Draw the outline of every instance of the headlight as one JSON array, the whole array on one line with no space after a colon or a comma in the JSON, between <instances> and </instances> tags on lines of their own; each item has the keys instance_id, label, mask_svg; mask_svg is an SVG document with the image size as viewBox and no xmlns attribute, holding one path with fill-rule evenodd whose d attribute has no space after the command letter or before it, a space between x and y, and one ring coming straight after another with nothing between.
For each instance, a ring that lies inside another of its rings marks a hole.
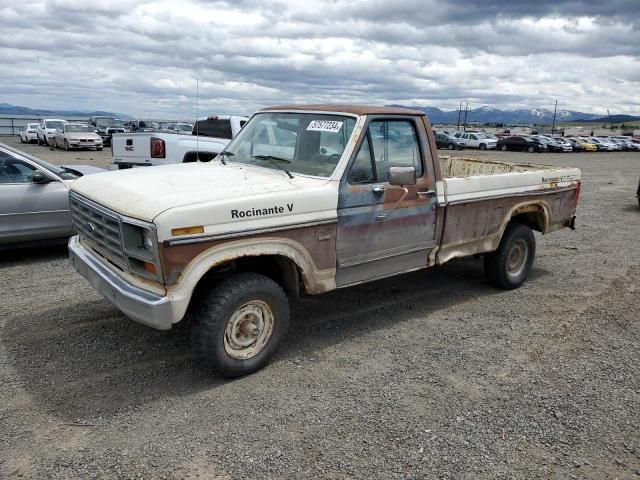
<instances>
[{"instance_id":1,"label":"headlight","mask_svg":"<svg viewBox=\"0 0 640 480\"><path fill-rule=\"evenodd\" d=\"M146 229L142 231L142 240L143 238L142 246L148 251L152 253L154 249L152 236L150 231Z\"/></svg>"},{"instance_id":2,"label":"headlight","mask_svg":"<svg viewBox=\"0 0 640 480\"><path fill-rule=\"evenodd\" d=\"M161 281L162 277L158 255L155 229L153 225L144 222L134 223L126 220L122 222L123 244L128 263L132 271L141 276L157 281Z\"/></svg>"}]
</instances>

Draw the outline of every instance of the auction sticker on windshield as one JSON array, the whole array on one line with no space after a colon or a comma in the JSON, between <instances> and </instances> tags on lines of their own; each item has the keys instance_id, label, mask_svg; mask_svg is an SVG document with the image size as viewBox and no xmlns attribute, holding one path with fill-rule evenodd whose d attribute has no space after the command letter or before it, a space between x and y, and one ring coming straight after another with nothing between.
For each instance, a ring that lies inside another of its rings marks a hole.
<instances>
[{"instance_id":1,"label":"auction sticker on windshield","mask_svg":"<svg viewBox=\"0 0 640 480\"><path fill-rule=\"evenodd\" d=\"M335 133L339 132L342 126L343 122L339 121L319 120L312 120L309 124L306 130L309 131L318 131Z\"/></svg>"}]
</instances>

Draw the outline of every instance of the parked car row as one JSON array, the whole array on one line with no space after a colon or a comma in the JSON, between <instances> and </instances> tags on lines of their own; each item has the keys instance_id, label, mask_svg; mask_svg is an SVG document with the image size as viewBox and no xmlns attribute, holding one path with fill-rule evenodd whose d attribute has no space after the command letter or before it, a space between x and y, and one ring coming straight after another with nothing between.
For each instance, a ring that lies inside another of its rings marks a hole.
<instances>
[{"instance_id":1,"label":"parked car row","mask_svg":"<svg viewBox=\"0 0 640 480\"><path fill-rule=\"evenodd\" d=\"M537 152L554 152L558 153L567 152L621 151L636 151L640 150L640 139L636 139L631 137L617 136L613 137L554 137L547 135L515 135L499 139L497 143L497 149L504 151L524 151L532 153Z\"/></svg>"}]
</instances>

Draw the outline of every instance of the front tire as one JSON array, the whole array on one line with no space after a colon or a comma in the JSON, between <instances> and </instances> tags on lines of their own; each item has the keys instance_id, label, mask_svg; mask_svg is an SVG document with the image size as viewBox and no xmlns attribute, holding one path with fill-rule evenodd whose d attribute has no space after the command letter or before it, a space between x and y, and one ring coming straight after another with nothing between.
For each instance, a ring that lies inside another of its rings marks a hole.
<instances>
[{"instance_id":1,"label":"front tire","mask_svg":"<svg viewBox=\"0 0 640 480\"><path fill-rule=\"evenodd\" d=\"M503 145L505 144L501 145L500 149L502 150L500 151L507 151L508 149L507 145Z\"/></svg>"},{"instance_id":2,"label":"front tire","mask_svg":"<svg viewBox=\"0 0 640 480\"><path fill-rule=\"evenodd\" d=\"M529 146L527 150L530 153L534 153L535 151L535 147L531 146Z\"/></svg>"},{"instance_id":3,"label":"front tire","mask_svg":"<svg viewBox=\"0 0 640 480\"><path fill-rule=\"evenodd\" d=\"M54 136L54 139L52 141L52 147L57 149L58 147L57 142Z\"/></svg>"},{"instance_id":4,"label":"front tire","mask_svg":"<svg viewBox=\"0 0 640 480\"><path fill-rule=\"evenodd\" d=\"M67 140L65 138L64 143L64 149L67 151L71 150L70 149L69 145Z\"/></svg>"},{"instance_id":5,"label":"front tire","mask_svg":"<svg viewBox=\"0 0 640 480\"><path fill-rule=\"evenodd\" d=\"M535 256L536 244L532 229L525 225L512 223L506 227L497 251L486 254L484 258L484 268L487 281L493 286L509 290L520 287L527 277L532 267Z\"/></svg>"},{"instance_id":6,"label":"front tire","mask_svg":"<svg viewBox=\"0 0 640 480\"><path fill-rule=\"evenodd\" d=\"M486 144L483 143L479 145L479 149L482 150L487 150L487 148Z\"/></svg>"},{"instance_id":7,"label":"front tire","mask_svg":"<svg viewBox=\"0 0 640 480\"><path fill-rule=\"evenodd\" d=\"M447 147L449 151L450 150L454 150L455 146L453 143L449 143Z\"/></svg>"},{"instance_id":8,"label":"front tire","mask_svg":"<svg viewBox=\"0 0 640 480\"><path fill-rule=\"evenodd\" d=\"M285 293L281 287L269 277L254 273L239 273L223 280L213 288L201 292L200 297L195 298L188 314L192 322L191 343L194 355L206 368L224 377L237 377L257 371L267 364L278 348L287 331L289 320L289 304Z\"/></svg>"}]
</instances>

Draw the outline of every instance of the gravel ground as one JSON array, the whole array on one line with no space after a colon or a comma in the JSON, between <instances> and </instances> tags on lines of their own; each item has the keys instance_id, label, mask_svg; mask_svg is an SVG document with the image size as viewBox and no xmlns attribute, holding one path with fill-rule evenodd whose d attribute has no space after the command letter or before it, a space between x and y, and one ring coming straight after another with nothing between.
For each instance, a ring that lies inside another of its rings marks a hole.
<instances>
[{"instance_id":1,"label":"gravel ground","mask_svg":"<svg viewBox=\"0 0 640 480\"><path fill-rule=\"evenodd\" d=\"M295 302L291 329L283 347L267 369L231 382L209 376L192 363L185 327L161 333L128 321L68 266L65 247L6 252L0 258L0 478L173 478L256 479L329 478L491 479L640 478L640 305L640 210L634 194L640 172L640 154L506 154L499 152L474 152L479 155L581 167L584 181L576 231L564 230L538 239L538 255L529 281L517 291L498 291L484 284L481 260L465 259L431 269ZM110 151L65 153L33 145L26 149L57 163L87 163L107 167Z\"/></svg>"}]
</instances>

